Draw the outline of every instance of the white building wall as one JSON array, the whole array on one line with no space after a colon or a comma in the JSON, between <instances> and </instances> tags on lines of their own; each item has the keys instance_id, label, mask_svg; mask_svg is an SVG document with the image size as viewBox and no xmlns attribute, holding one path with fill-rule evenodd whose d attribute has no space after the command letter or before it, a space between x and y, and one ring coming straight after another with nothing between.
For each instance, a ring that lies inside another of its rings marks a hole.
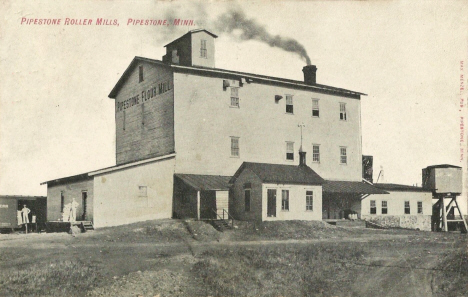
<instances>
[{"instance_id":1,"label":"white building wall","mask_svg":"<svg viewBox=\"0 0 468 297\"><path fill-rule=\"evenodd\" d=\"M191 34L192 59L192 65L194 66L215 67L215 41L214 37L203 31L202 31ZM206 40L206 57L201 57L201 40Z\"/></svg>"},{"instance_id":2,"label":"white building wall","mask_svg":"<svg viewBox=\"0 0 468 297\"><path fill-rule=\"evenodd\" d=\"M366 220L379 224L383 226L416 229L427 231L431 231L432 203L432 193L428 192L415 192L387 191L391 194L383 195L371 195L363 200L362 203L360 218ZM377 209L376 214L370 214L370 200L375 200ZM382 214L382 201L387 201L388 210L388 214ZM410 214L405 214L404 205L405 201L410 201ZM422 201L423 210L422 214L418 214L417 202Z\"/></svg>"},{"instance_id":3,"label":"white building wall","mask_svg":"<svg viewBox=\"0 0 468 297\"><path fill-rule=\"evenodd\" d=\"M288 88L254 83L245 83L239 90L240 108L231 107L230 88L223 89L223 79L197 76L189 74L174 73L174 86L175 150L177 154L176 173L233 175L243 161L279 164L298 165L299 161L298 151L301 137L299 123L303 123L307 126L303 129L303 148L307 153L307 164L325 179L362 181L362 163L360 113L360 100L316 93ZM231 157L231 136L239 137L240 157ZM286 161L286 141L294 142L295 160ZM320 99L320 118L312 118L312 99ZM320 163L312 163L312 144L320 144ZM286 114L286 94L293 94L294 114ZM347 147L348 161L347 165L340 165L340 146ZM346 103L348 121L341 121L339 117L340 102ZM275 95L280 95L284 98L275 103Z\"/></svg>"},{"instance_id":4,"label":"white building wall","mask_svg":"<svg viewBox=\"0 0 468 297\"><path fill-rule=\"evenodd\" d=\"M376 215L382 215L381 209L382 201L387 201L388 209L388 215L405 215L404 202L409 200L410 204L410 215L418 215L417 210L417 202L422 200L423 204L423 215L432 215L432 192L414 192L392 191L386 191L391 194L371 195L362 200L361 215L370 215L370 201L375 199L376 203L377 211Z\"/></svg>"},{"instance_id":5,"label":"white building wall","mask_svg":"<svg viewBox=\"0 0 468 297\"><path fill-rule=\"evenodd\" d=\"M168 218L172 218L173 179L175 159L170 158L123 169L100 174L94 176L94 193L95 197L94 208L94 224L97 228L101 227L122 225L139 221ZM147 196L142 196L140 191L139 186L147 186Z\"/></svg>"},{"instance_id":6,"label":"white building wall","mask_svg":"<svg viewBox=\"0 0 468 297\"><path fill-rule=\"evenodd\" d=\"M322 220L322 186L292 185L270 184L262 184L262 220L265 221L288 220ZM277 189L276 202L276 217L267 217L268 199L268 195L267 193L268 189ZM289 190L289 211L282 210L282 189ZM313 191L313 211L306 210L306 191Z\"/></svg>"}]
</instances>

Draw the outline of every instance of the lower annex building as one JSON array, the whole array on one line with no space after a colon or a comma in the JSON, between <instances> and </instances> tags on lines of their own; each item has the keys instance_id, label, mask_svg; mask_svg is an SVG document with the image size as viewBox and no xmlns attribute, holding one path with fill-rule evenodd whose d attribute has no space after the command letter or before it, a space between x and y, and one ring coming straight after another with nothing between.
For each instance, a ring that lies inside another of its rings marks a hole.
<instances>
[{"instance_id":1,"label":"lower annex building","mask_svg":"<svg viewBox=\"0 0 468 297\"><path fill-rule=\"evenodd\" d=\"M47 220L58 221L64 206L74 198L79 202L77 213L78 219L93 221L96 228L125 224L145 220L176 217L181 218L209 219L227 212L237 219L252 220L281 220L300 219L307 220L340 219L349 205L360 204L362 197L389 193L384 189L380 189L367 182L363 182L360 97L366 94L316 83L317 68L313 65L303 67L304 81L293 80L215 68L215 34L202 29L191 31L166 45L166 54L161 61L140 57L134 58L108 96L115 101L116 145L116 165L111 167L73 176L47 181Z\"/></svg>"}]
</instances>

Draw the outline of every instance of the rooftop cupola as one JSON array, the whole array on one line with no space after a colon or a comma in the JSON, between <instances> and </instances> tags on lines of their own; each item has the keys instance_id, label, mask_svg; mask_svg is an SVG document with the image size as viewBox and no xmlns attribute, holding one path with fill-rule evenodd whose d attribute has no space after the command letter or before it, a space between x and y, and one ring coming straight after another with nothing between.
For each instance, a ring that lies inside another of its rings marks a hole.
<instances>
[{"instance_id":1,"label":"rooftop cupola","mask_svg":"<svg viewBox=\"0 0 468 297\"><path fill-rule=\"evenodd\" d=\"M163 62L172 64L176 64L184 66L198 66L214 68L215 66L215 41L216 35L204 29L195 29L197 30L192 30L175 40L166 45L166 55L163 56Z\"/></svg>"}]
</instances>

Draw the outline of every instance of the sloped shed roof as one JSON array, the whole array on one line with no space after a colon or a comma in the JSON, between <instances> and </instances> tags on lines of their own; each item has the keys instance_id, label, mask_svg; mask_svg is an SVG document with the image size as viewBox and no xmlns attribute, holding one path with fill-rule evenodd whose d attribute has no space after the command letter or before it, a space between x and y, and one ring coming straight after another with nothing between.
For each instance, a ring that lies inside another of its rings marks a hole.
<instances>
[{"instance_id":1,"label":"sloped shed roof","mask_svg":"<svg viewBox=\"0 0 468 297\"><path fill-rule=\"evenodd\" d=\"M364 182L344 181L333 181L327 180L323 185L322 192L330 194L389 194L389 193L376 187Z\"/></svg>"},{"instance_id":2,"label":"sloped shed roof","mask_svg":"<svg viewBox=\"0 0 468 297\"><path fill-rule=\"evenodd\" d=\"M242 171L246 169L250 170L262 180L262 182L267 183L294 184L319 185L323 183L324 181L317 173L308 166L286 165L263 163L244 162L237 171L229 183L233 184Z\"/></svg>"},{"instance_id":3,"label":"sloped shed roof","mask_svg":"<svg viewBox=\"0 0 468 297\"><path fill-rule=\"evenodd\" d=\"M203 190L229 190L229 181L231 178L231 176L207 175L187 174L175 174L175 177L179 178L186 184L194 189L198 191Z\"/></svg>"}]
</instances>

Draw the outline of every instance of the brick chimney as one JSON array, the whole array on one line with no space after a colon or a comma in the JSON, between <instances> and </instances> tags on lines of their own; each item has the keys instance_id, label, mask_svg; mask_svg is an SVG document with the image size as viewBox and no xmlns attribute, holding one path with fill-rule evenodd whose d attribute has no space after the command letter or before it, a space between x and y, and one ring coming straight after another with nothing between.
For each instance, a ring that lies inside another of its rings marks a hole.
<instances>
[{"instance_id":1,"label":"brick chimney","mask_svg":"<svg viewBox=\"0 0 468 297\"><path fill-rule=\"evenodd\" d=\"M306 151L305 153L302 149L302 144L299 151L299 166L307 166L306 161Z\"/></svg>"},{"instance_id":2,"label":"brick chimney","mask_svg":"<svg viewBox=\"0 0 468 297\"><path fill-rule=\"evenodd\" d=\"M304 74L304 82L307 84L311 85L316 84L316 75L317 67L314 65L306 65L308 66L304 66L302 70Z\"/></svg>"}]
</instances>

